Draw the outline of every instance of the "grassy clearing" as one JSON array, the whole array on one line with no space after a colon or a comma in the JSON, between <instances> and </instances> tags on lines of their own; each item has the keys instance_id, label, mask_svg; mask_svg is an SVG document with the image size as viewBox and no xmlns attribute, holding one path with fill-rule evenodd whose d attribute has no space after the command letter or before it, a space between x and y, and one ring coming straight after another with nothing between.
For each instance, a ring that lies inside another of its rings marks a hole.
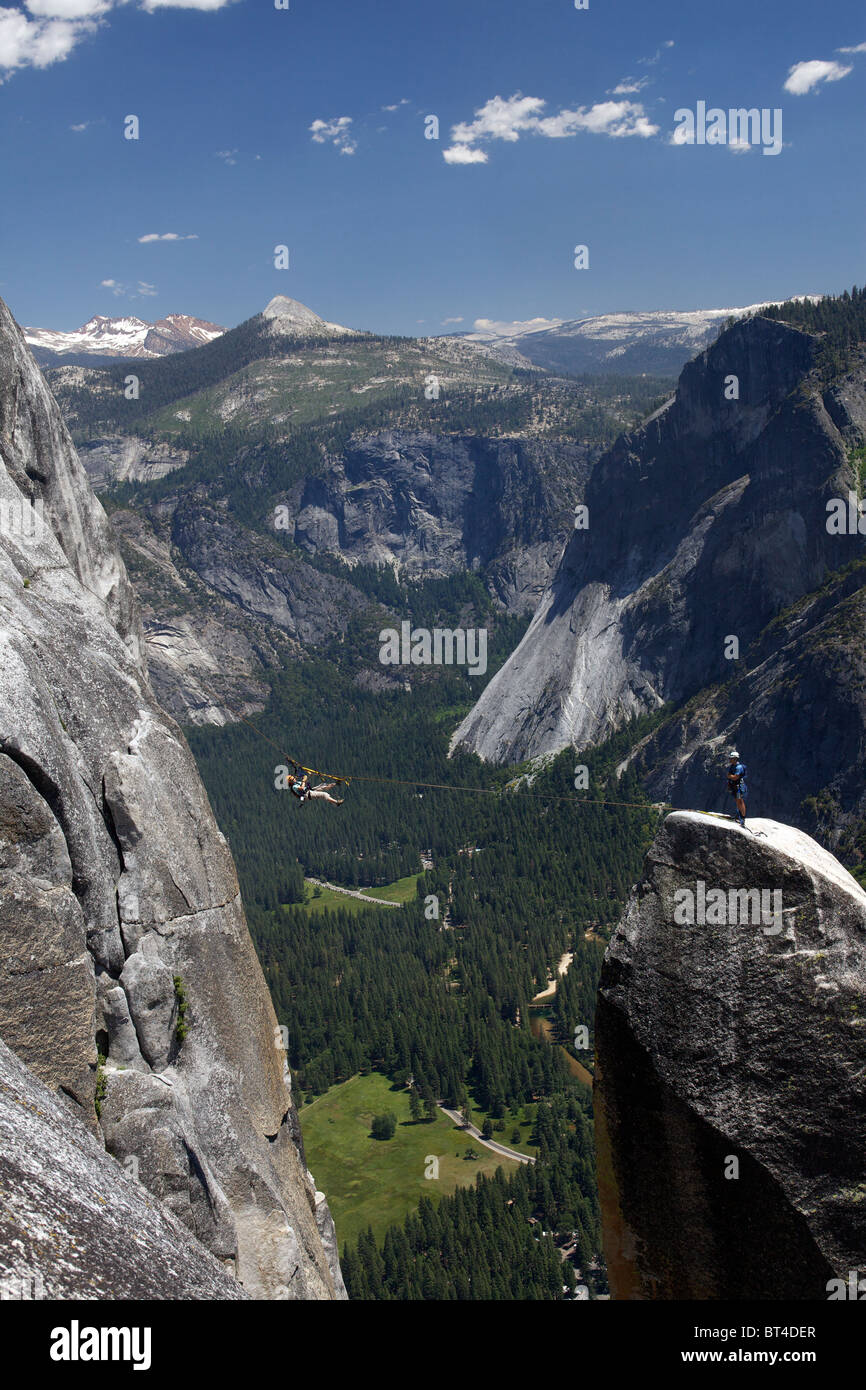
<instances>
[{"instance_id":1,"label":"grassy clearing","mask_svg":"<svg viewBox=\"0 0 866 1390\"><path fill-rule=\"evenodd\" d=\"M424 1195L436 1202L460 1185L472 1185L479 1173L491 1174L500 1166L510 1171L516 1164L489 1151L458 1129L439 1112L434 1121L411 1122L408 1092L394 1090L388 1078L373 1073L355 1076L302 1108L300 1114L308 1162L320 1189L326 1192L340 1244L351 1242L369 1225L380 1240L389 1225L401 1222ZM369 1131L374 1115L392 1111L399 1120L394 1138L385 1142L372 1139ZM438 1159L438 1178L424 1178L431 1154ZM469 1161L462 1155L472 1146L481 1157Z\"/></svg>"},{"instance_id":2,"label":"grassy clearing","mask_svg":"<svg viewBox=\"0 0 866 1390\"><path fill-rule=\"evenodd\" d=\"M372 900L366 904L362 899L353 897L322 886L317 893L315 885L307 883L303 907L312 914L320 914L327 911L342 908L351 912L360 913L376 906L375 899L403 904L414 900L416 895L416 887L419 875L411 875L383 887L365 888L357 890Z\"/></svg>"},{"instance_id":3,"label":"grassy clearing","mask_svg":"<svg viewBox=\"0 0 866 1390\"><path fill-rule=\"evenodd\" d=\"M364 888L360 890L364 895L402 904L414 900L417 892L417 883L420 875L412 874L384 887Z\"/></svg>"},{"instance_id":4,"label":"grassy clearing","mask_svg":"<svg viewBox=\"0 0 866 1390\"><path fill-rule=\"evenodd\" d=\"M306 884L305 899L303 906L310 914L319 914L341 908L351 912L362 913L368 910L375 904L366 904L360 899L336 892L326 887L321 887L317 894L315 885ZM300 907L301 903L293 905Z\"/></svg>"}]
</instances>

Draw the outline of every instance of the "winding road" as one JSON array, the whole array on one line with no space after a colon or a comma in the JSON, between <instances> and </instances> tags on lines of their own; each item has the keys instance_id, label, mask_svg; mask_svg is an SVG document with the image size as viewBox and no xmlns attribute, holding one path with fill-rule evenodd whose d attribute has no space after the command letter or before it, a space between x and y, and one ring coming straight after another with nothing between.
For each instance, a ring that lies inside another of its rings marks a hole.
<instances>
[{"instance_id":1,"label":"winding road","mask_svg":"<svg viewBox=\"0 0 866 1390\"><path fill-rule=\"evenodd\" d=\"M310 877L305 877L305 882L324 887L341 894L358 899L364 902L388 907L399 908L403 905L396 902L372 897L358 890L350 890L329 882Z\"/></svg>"},{"instance_id":2,"label":"winding road","mask_svg":"<svg viewBox=\"0 0 866 1390\"><path fill-rule=\"evenodd\" d=\"M462 1115L458 1112L448 1108L442 1102L437 1102L438 1107L460 1128L477 1140L483 1145L502 1156L524 1163L532 1163L536 1161L535 1157L526 1155L491 1140L484 1139L477 1127L471 1124L465 1126Z\"/></svg>"}]
</instances>

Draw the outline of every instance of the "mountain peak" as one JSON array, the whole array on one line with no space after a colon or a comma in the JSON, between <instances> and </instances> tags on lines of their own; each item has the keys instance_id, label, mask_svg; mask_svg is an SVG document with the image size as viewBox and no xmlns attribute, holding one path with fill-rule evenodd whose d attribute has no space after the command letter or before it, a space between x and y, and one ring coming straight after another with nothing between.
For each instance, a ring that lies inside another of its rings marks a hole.
<instances>
[{"instance_id":1,"label":"mountain peak","mask_svg":"<svg viewBox=\"0 0 866 1390\"><path fill-rule=\"evenodd\" d=\"M300 302L288 296L276 295L268 304L262 312L262 317L272 322L272 332L285 336L341 336L354 335L356 331L324 320L312 310Z\"/></svg>"},{"instance_id":2,"label":"mountain peak","mask_svg":"<svg viewBox=\"0 0 866 1390\"><path fill-rule=\"evenodd\" d=\"M154 358L200 346L223 334L225 330L220 326L188 315L173 313L153 324L132 315L110 316L98 314L93 316L76 331L70 332L25 327L24 336L41 365L53 365L72 355L130 358Z\"/></svg>"}]
</instances>

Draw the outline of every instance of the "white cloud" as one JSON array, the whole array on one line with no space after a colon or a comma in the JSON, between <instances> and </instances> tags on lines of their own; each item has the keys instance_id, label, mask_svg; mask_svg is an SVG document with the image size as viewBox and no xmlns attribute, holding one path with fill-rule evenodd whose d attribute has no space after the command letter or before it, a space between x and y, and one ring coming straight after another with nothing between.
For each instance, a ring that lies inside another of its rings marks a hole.
<instances>
[{"instance_id":1,"label":"white cloud","mask_svg":"<svg viewBox=\"0 0 866 1390\"><path fill-rule=\"evenodd\" d=\"M646 138L658 133L659 127L650 123L641 104L625 101L609 101L596 104L589 108L579 108L574 112L564 111L557 117L539 123L540 133L555 135L571 135L581 130L617 138L631 136Z\"/></svg>"},{"instance_id":2,"label":"white cloud","mask_svg":"<svg viewBox=\"0 0 866 1390\"><path fill-rule=\"evenodd\" d=\"M854 46L838 48L836 51L841 53L850 54L861 53L866 52L866 42Z\"/></svg>"},{"instance_id":3,"label":"white cloud","mask_svg":"<svg viewBox=\"0 0 866 1390\"><path fill-rule=\"evenodd\" d=\"M659 127L649 121L641 104L624 100L600 102L588 108L564 109L552 116L542 116L546 101L517 93L507 99L497 96L476 110L474 122L455 124L451 133L453 144L443 152L446 162L456 164L487 163L487 153L478 147L478 141L499 139L514 143L525 133L540 135L550 139L569 138L582 131L617 138L631 136L646 138L658 133Z\"/></svg>"},{"instance_id":4,"label":"white cloud","mask_svg":"<svg viewBox=\"0 0 866 1390\"><path fill-rule=\"evenodd\" d=\"M538 119L538 114L546 104L542 98L525 97L517 93L507 100L498 95L476 110L474 122L456 124L452 130L452 138L456 144L469 144L483 138L503 139L511 142L518 141L520 132L529 129Z\"/></svg>"},{"instance_id":5,"label":"white cloud","mask_svg":"<svg viewBox=\"0 0 866 1390\"><path fill-rule=\"evenodd\" d=\"M112 8L114 0L26 0L26 7L30 14L38 18L71 21L99 17Z\"/></svg>"},{"instance_id":6,"label":"white cloud","mask_svg":"<svg viewBox=\"0 0 866 1390\"><path fill-rule=\"evenodd\" d=\"M671 48L675 46L673 40L665 40L660 46L652 57L637 60L639 64L647 66L652 66L658 63L662 55L663 50Z\"/></svg>"},{"instance_id":7,"label":"white cloud","mask_svg":"<svg viewBox=\"0 0 866 1390\"><path fill-rule=\"evenodd\" d=\"M851 66L846 66L830 60L810 60L797 63L790 68L788 77L783 85L784 90L796 95L806 94L823 82L839 81L853 70Z\"/></svg>"},{"instance_id":8,"label":"white cloud","mask_svg":"<svg viewBox=\"0 0 866 1390\"><path fill-rule=\"evenodd\" d=\"M25 67L45 68L68 57L80 38L92 32L97 24L91 19L70 21L62 19L29 18L20 10L0 7L0 71L10 72Z\"/></svg>"},{"instance_id":9,"label":"white cloud","mask_svg":"<svg viewBox=\"0 0 866 1390\"><path fill-rule=\"evenodd\" d=\"M80 133L85 131L89 126L91 122L84 122L77 124L73 124L68 128L74 132Z\"/></svg>"},{"instance_id":10,"label":"white cloud","mask_svg":"<svg viewBox=\"0 0 866 1390\"><path fill-rule=\"evenodd\" d=\"M464 320L464 316L455 316L453 317L448 317L444 320L441 321L441 326L445 326L462 323Z\"/></svg>"},{"instance_id":11,"label":"white cloud","mask_svg":"<svg viewBox=\"0 0 866 1390\"><path fill-rule=\"evenodd\" d=\"M637 93L643 89L651 80L647 77L637 79L630 77L626 77L619 82L613 89L609 89L608 95L632 95Z\"/></svg>"},{"instance_id":12,"label":"white cloud","mask_svg":"<svg viewBox=\"0 0 866 1390\"><path fill-rule=\"evenodd\" d=\"M352 117L343 116L325 121L320 119L315 120L309 127L314 142L320 144L331 143L343 154L353 155L357 148L357 143L351 135Z\"/></svg>"},{"instance_id":13,"label":"white cloud","mask_svg":"<svg viewBox=\"0 0 866 1390\"><path fill-rule=\"evenodd\" d=\"M216 157L222 158L227 165L236 165L237 161L236 157L239 152L236 150L223 150L215 152Z\"/></svg>"},{"instance_id":14,"label":"white cloud","mask_svg":"<svg viewBox=\"0 0 866 1390\"><path fill-rule=\"evenodd\" d=\"M112 278L101 280L100 287L111 290L113 297L124 297L130 299L145 297L152 297L158 294L157 288L148 282L139 280L134 288Z\"/></svg>"},{"instance_id":15,"label":"white cloud","mask_svg":"<svg viewBox=\"0 0 866 1390\"><path fill-rule=\"evenodd\" d=\"M483 150L472 148L466 145L457 145L443 150L443 157L447 163L464 165L475 164L487 164L488 156Z\"/></svg>"},{"instance_id":16,"label":"white cloud","mask_svg":"<svg viewBox=\"0 0 866 1390\"><path fill-rule=\"evenodd\" d=\"M743 137L733 137L726 143L733 154L742 154L750 152L753 147L750 141Z\"/></svg>"},{"instance_id":17,"label":"white cloud","mask_svg":"<svg viewBox=\"0 0 866 1390\"><path fill-rule=\"evenodd\" d=\"M169 232L170 233L160 234L152 233L143 235L137 238L139 243L148 243L164 241L170 242L179 241L190 239L198 239L198 234L180 234Z\"/></svg>"},{"instance_id":18,"label":"white cloud","mask_svg":"<svg viewBox=\"0 0 866 1390\"><path fill-rule=\"evenodd\" d=\"M403 106L409 104L409 99L403 98L398 102L393 104L382 106L380 110L391 113L395 112Z\"/></svg>"},{"instance_id":19,"label":"white cloud","mask_svg":"<svg viewBox=\"0 0 866 1390\"><path fill-rule=\"evenodd\" d=\"M27 67L44 68L68 58L81 39L94 33L111 10L126 0L24 0L28 14L17 8L0 7L0 84L13 72ZM148 11L169 7L213 11L222 8L233 0L141 0L141 8Z\"/></svg>"},{"instance_id":20,"label":"white cloud","mask_svg":"<svg viewBox=\"0 0 866 1390\"><path fill-rule=\"evenodd\" d=\"M142 8L149 12L167 8L190 9L206 12L218 11L233 1L231 0L142 0Z\"/></svg>"}]
</instances>

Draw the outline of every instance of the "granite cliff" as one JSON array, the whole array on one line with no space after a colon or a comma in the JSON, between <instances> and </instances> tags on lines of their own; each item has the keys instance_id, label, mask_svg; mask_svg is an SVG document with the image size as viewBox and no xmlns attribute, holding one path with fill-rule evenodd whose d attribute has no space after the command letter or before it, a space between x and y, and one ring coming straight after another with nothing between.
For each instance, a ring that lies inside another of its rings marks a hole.
<instances>
[{"instance_id":1,"label":"granite cliff","mask_svg":"<svg viewBox=\"0 0 866 1390\"><path fill-rule=\"evenodd\" d=\"M256 1298L331 1298L344 1296L328 1207L306 1167L285 1053L268 991L248 933L231 855L217 826L183 735L157 705L148 680L138 608L104 513L93 495L53 399L8 309L0 302L0 927L0 1037L34 1075L59 1096L118 1161L118 1179L132 1166L144 1186L188 1233L189 1247L210 1252Z\"/></svg>"},{"instance_id":2,"label":"granite cliff","mask_svg":"<svg viewBox=\"0 0 866 1390\"><path fill-rule=\"evenodd\" d=\"M532 441L387 429L353 442L325 470L259 502L264 516L256 526L239 519L219 490L181 483L158 502L113 511L112 519L141 608L151 677L162 705L185 723L222 723L261 706L265 672L344 633L348 624L371 600L351 578L356 566L384 566L406 583L477 572L500 610L516 614L531 613L555 571L570 524L574 497L590 473L592 451L586 446L546 440ZM344 567L339 574L326 573L324 566L335 559Z\"/></svg>"},{"instance_id":3,"label":"granite cliff","mask_svg":"<svg viewBox=\"0 0 866 1390\"><path fill-rule=\"evenodd\" d=\"M729 820L688 812L668 815L648 854L643 873L605 955L596 1014L596 1082L594 1094L604 1235L612 1296L618 1299L827 1299L829 1281L862 1269L866 1244L866 1124L863 1105L864 995L866 988L866 893L833 856L801 832L769 820L755 820L745 832Z\"/></svg>"},{"instance_id":4,"label":"granite cliff","mask_svg":"<svg viewBox=\"0 0 866 1390\"><path fill-rule=\"evenodd\" d=\"M622 436L596 465L581 497L587 511L568 543L553 581L538 606L524 639L453 736L453 744L500 763L598 742L632 718L728 681L772 621L821 587L827 577L863 555L863 535L829 533L827 503L858 486L850 455L866 436L866 377L862 361L828 385L814 369L820 336L760 315L736 324L682 370L675 395L638 430ZM724 738L724 727L706 723L703 734ZM667 768L658 781L680 786Z\"/></svg>"},{"instance_id":5,"label":"granite cliff","mask_svg":"<svg viewBox=\"0 0 866 1390\"><path fill-rule=\"evenodd\" d=\"M133 1169L116 1163L90 1128L0 1041L0 1183L4 1195L0 1210L0 1295L4 1300L75 1299L243 1300L249 1298L231 1272L190 1235L188 1229L135 1178Z\"/></svg>"}]
</instances>

